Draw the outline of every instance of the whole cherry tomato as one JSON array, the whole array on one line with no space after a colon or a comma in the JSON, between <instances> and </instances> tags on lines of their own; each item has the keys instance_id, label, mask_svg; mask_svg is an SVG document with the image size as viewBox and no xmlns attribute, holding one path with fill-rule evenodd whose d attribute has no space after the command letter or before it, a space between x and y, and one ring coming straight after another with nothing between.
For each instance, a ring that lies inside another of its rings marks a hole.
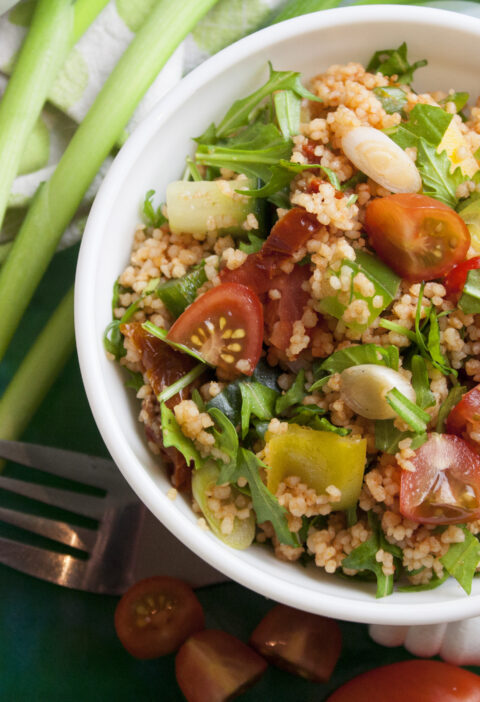
<instances>
[{"instance_id":1,"label":"whole cherry tomato","mask_svg":"<svg viewBox=\"0 0 480 702\"><path fill-rule=\"evenodd\" d=\"M365 228L368 234L370 243L381 259L399 275L403 278L415 282L432 280L444 276L457 264L464 261L470 245L470 234L466 224L452 208L426 195L401 193L371 200L367 206L365 214Z\"/></svg>"}]
</instances>

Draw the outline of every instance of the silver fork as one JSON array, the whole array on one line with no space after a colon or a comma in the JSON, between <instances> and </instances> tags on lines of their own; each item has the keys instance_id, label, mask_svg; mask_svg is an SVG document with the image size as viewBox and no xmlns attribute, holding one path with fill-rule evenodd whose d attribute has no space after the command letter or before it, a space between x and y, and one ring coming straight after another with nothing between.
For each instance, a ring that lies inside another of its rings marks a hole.
<instances>
[{"instance_id":1,"label":"silver fork","mask_svg":"<svg viewBox=\"0 0 480 702\"><path fill-rule=\"evenodd\" d=\"M0 457L57 476L105 491L105 496L78 493L69 489L53 487L6 476L0 474L0 489L98 521L98 527L94 528L75 526L67 522L0 506L0 521L43 537L69 547L68 554L0 536L0 563L29 574L67 587L106 594L122 594L135 580L135 563L141 531L147 510L131 490L113 461L106 459L38 445L0 440ZM80 553L71 555L74 548Z\"/></svg>"}]
</instances>

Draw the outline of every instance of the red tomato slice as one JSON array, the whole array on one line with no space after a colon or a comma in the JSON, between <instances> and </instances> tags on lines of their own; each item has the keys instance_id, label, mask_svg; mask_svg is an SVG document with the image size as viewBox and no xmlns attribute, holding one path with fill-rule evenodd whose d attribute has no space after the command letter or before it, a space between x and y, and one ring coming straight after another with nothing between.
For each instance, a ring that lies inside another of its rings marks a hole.
<instances>
[{"instance_id":1,"label":"red tomato slice","mask_svg":"<svg viewBox=\"0 0 480 702\"><path fill-rule=\"evenodd\" d=\"M464 261L453 267L447 275L444 282L447 291L447 295L452 298L458 298L462 293L467 277L469 271L480 268L480 256L477 256Z\"/></svg>"},{"instance_id":2,"label":"red tomato slice","mask_svg":"<svg viewBox=\"0 0 480 702\"><path fill-rule=\"evenodd\" d=\"M446 429L448 433L454 434L468 438L467 431L480 431L480 385L477 386L465 394L460 401L450 412L446 421Z\"/></svg>"},{"instance_id":3,"label":"red tomato slice","mask_svg":"<svg viewBox=\"0 0 480 702\"><path fill-rule=\"evenodd\" d=\"M196 351L210 364L216 366L224 378L228 379L240 374L251 375L261 355L263 336L263 311L261 303L256 294L251 288L235 283L225 283L211 289L186 308L170 329L167 338L175 342L180 343Z\"/></svg>"},{"instance_id":4,"label":"red tomato slice","mask_svg":"<svg viewBox=\"0 0 480 702\"><path fill-rule=\"evenodd\" d=\"M204 630L188 639L178 651L175 661L176 679L188 702L226 702L239 694L254 684L266 670L268 664L258 654L238 639L225 632L216 630Z\"/></svg>"},{"instance_id":5,"label":"red tomato slice","mask_svg":"<svg viewBox=\"0 0 480 702\"><path fill-rule=\"evenodd\" d=\"M448 434L431 434L429 438L415 453L411 461L415 468L414 472L402 470L400 489L400 511L403 516L414 521L422 523L442 524L459 523L480 518L480 458L462 438Z\"/></svg>"},{"instance_id":6,"label":"red tomato slice","mask_svg":"<svg viewBox=\"0 0 480 702\"><path fill-rule=\"evenodd\" d=\"M141 580L129 589L120 600L115 611L115 628L120 641L129 653L136 658L147 659L156 658L176 651L188 637L204 628L204 616L202 606L190 586L180 580L165 576L159 576Z\"/></svg>"},{"instance_id":7,"label":"red tomato slice","mask_svg":"<svg viewBox=\"0 0 480 702\"><path fill-rule=\"evenodd\" d=\"M267 298L264 306L265 324L265 342L274 346L283 352L289 345L293 330L293 323L301 318L309 297L309 293L304 291L302 286L311 276L310 267L296 265L290 274L282 273L273 278L271 288L279 291L281 296L278 300Z\"/></svg>"},{"instance_id":8,"label":"red tomato slice","mask_svg":"<svg viewBox=\"0 0 480 702\"><path fill-rule=\"evenodd\" d=\"M438 278L448 273L454 265L464 261L470 245L470 234L466 224L456 212L446 205L428 196L417 194L396 194L372 200L367 206L365 216L365 228L369 236L369 241L381 259L399 275L413 282Z\"/></svg>"},{"instance_id":9,"label":"red tomato slice","mask_svg":"<svg viewBox=\"0 0 480 702\"><path fill-rule=\"evenodd\" d=\"M295 674L317 682L325 682L329 680L339 657L341 649L341 634L339 626L334 620L298 610L282 605L277 605L263 618L252 634L250 644L263 656L273 664Z\"/></svg>"},{"instance_id":10,"label":"red tomato slice","mask_svg":"<svg viewBox=\"0 0 480 702\"><path fill-rule=\"evenodd\" d=\"M221 282L236 282L251 287L260 296L272 287L271 280L283 272L279 268L280 264L286 261L318 231L320 224L315 216L300 208L293 208L277 221L259 252L250 254L242 265L235 270L223 269L220 273Z\"/></svg>"},{"instance_id":11,"label":"red tomato slice","mask_svg":"<svg viewBox=\"0 0 480 702\"><path fill-rule=\"evenodd\" d=\"M434 660L408 660L373 669L354 678L339 688L328 698L326 702L480 702L480 677L469 671L450 664Z\"/></svg>"}]
</instances>

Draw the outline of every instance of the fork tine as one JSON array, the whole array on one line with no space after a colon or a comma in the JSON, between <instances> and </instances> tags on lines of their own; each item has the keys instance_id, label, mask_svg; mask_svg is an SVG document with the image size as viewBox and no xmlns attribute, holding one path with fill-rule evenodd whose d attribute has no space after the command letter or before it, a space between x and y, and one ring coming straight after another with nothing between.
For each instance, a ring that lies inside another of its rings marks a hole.
<instances>
[{"instance_id":1,"label":"fork tine","mask_svg":"<svg viewBox=\"0 0 480 702\"><path fill-rule=\"evenodd\" d=\"M105 504L105 498L72 492L67 490L57 488L7 477L0 475L0 487L6 490L43 503L55 507L61 508L77 514L99 520L102 516Z\"/></svg>"},{"instance_id":2,"label":"fork tine","mask_svg":"<svg viewBox=\"0 0 480 702\"><path fill-rule=\"evenodd\" d=\"M93 548L97 537L97 532L91 529L80 527L73 527L66 523L30 514L7 508L0 507L0 520L9 524L26 530L80 550L89 551Z\"/></svg>"},{"instance_id":3,"label":"fork tine","mask_svg":"<svg viewBox=\"0 0 480 702\"><path fill-rule=\"evenodd\" d=\"M113 461L108 459L88 455L75 452L28 443L0 440L0 457L9 460L19 463L25 466L35 468L63 477L83 483L109 490L113 487L126 486L126 482Z\"/></svg>"},{"instance_id":4,"label":"fork tine","mask_svg":"<svg viewBox=\"0 0 480 702\"><path fill-rule=\"evenodd\" d=\"M80 560L68 555L50 552L40 548L26 544L17 542L4 537L0 537L0 563L33 576L61 585L78 589L91 589L83 586L84 576L87 569L87 561Z\"/></svg>"}]
</instances>

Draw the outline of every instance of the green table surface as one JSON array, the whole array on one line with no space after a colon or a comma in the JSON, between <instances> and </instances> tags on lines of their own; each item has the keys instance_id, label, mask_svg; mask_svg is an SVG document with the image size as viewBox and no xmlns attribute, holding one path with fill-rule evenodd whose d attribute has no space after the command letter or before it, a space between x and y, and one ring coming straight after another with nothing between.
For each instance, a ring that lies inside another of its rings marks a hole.
<instances>
[{"instance_id":1,"label":"green table surface","mask_svg":"<svg viewBox=\"0 0 480 702\"><path fill-rule=\"evenodd\" d=\"M174 656L148 662L134 660L122 648L115 634L112 620L117 598L68 590L0 566L0 701L5 702L59 702L134 701L179 702L184 699L175 682ZM376 644L368 637L367 626L342 622L343 645L341 657L331 680L327 685L314 684L271 667L259 683L239 698L248 702L322 702L334 688L358 673L380 665L413 657L402 648L387 649ZM108 455L92 417L83 388L76 357L72 357L44 402L23 438L28 441L102 455ZM22 356L57 302L72 282L78 249L74 247L56 256L15 338L7 357L0 367L0 392L4 388ZM272 602L236 584L226 583L199 589L198 594L205 609L208 627L223 629L246 641L258 621L272 607ZM470 668L479 674L480 669Z\"/></svg>"}]
</instances>

